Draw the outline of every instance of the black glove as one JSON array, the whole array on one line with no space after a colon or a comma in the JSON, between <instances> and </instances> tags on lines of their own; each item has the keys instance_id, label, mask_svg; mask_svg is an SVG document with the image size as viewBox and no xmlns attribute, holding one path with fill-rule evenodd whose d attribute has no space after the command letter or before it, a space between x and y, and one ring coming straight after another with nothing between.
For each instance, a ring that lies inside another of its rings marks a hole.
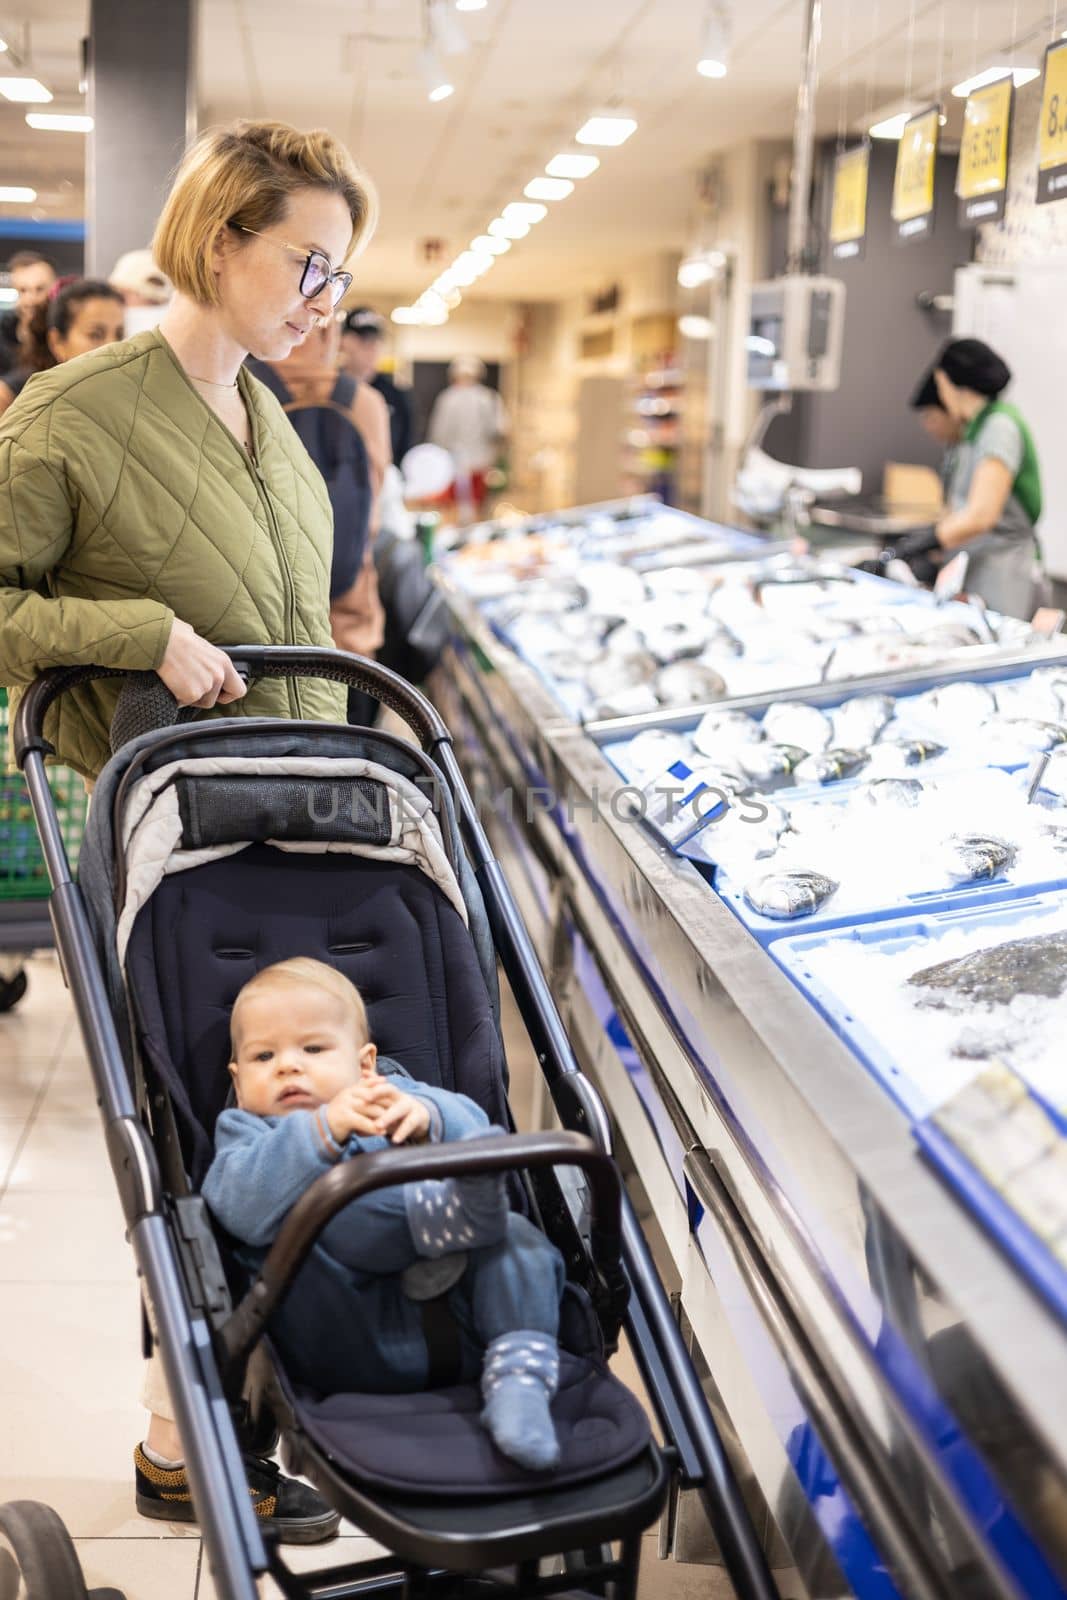
<instances>
[{"instance_id":1,"label":"black glove","mask_svg":"<svg viewBox=\"0 0 1067 1600\"><path fill-rule=\"evenodd\" d=\"M912 558L926 555L941 548L935 526L930 526L915 531L902 537L896 542L893 553L910 564Z\"/></svg>"}]
</instances>

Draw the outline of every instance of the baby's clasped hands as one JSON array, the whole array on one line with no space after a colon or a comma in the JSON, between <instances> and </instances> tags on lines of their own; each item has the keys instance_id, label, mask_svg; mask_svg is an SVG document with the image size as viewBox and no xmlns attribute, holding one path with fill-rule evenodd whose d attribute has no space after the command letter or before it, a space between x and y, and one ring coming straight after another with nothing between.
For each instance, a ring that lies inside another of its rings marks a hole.
<instances>
[{"instance_id":1,"label":"baby's clasped hands","mask_svg":"<svg viewBox=\"0 0 1067 1600\"><path fill-rule=\"evenodd\" d=\"M422 1100L398 1089L386 1078L375 1073L368 1073L355 1084L347 1085L326 1104L325 1113L331 1134L338 1144L344 1144L352 1134L387 1137L394 1145L420 1141L427 1136L430 1126L429 1110Z\"/></svg>"}]
</instances>

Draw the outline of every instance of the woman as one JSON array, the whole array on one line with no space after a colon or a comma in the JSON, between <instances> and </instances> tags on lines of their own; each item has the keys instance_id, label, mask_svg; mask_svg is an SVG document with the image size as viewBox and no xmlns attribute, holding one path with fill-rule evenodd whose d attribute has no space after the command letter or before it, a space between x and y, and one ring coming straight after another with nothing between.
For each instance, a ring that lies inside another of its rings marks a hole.
<instances>
[{"instance_id":1,"label":"woman","mask_svg":"<svg viewBox=\"0 0 1067 1600\"><path fill-rule=\"evenodd\" d=\"M108 283L101 280L77 279L59 281L43 304L36 309L28 325L21 364L0 382L0 413L4 412L35 374L49 369L77 356L122 339L124 328L124 304L122 295Z\"/></svg>"},{"instance_id":2,"label":"woman","mask_svg":"<svg viewBox=\"0 0 1067 1600\"><path fill-rule=\"evenodd\" d=\"M0 422L0 684L22 686L48 665L85 664L155 670L181 703L257 715L345 720L344 689L320 680L266 680L248 691L215 641L330 646L328 589L333 531L326 488L275 399L242 366L248 353L280 360L329 316L352 280L340 266L366 243L376 219L375 195L342 146L326 132L302 133L277 122L243 122L205 135L185 156L158 225L152 251L176 292L159 327L82 356L35 378ZM179 1441L164 1387L155 1371L145 1401L153 1415L145 1445L137 1451L138 1507L148 1515L193 1520ZM60 759L93 780L105 762L117 679L86 685L60 699L47 732ZM333 1533L338 1519L308 1490L255 1459L247 1462L253 1502L278 1535L307 1542Z\"/></svg>"},{"instance_id":3,"label":"woman","mask_svg":"<svg viewBox=\"0 0 1067 1600\"><path fill-rule=\"evenodd\" d=\"M1037 602L1041 577L1035 528L1042 510L1040 470L1035 447L1028 427L1016 407L998 399L1012 377L1006 364L989 346L974 338L951 341L939 356L934 375L938 397L947 416L958 424L961 434L947 489L948 508L933 528L908 536L897 544L897 554L909 561L927 554L952 554L964 548L969 554L966 591L981 597L992 610L1029 619Z\"/></svg>"}]
</instances>

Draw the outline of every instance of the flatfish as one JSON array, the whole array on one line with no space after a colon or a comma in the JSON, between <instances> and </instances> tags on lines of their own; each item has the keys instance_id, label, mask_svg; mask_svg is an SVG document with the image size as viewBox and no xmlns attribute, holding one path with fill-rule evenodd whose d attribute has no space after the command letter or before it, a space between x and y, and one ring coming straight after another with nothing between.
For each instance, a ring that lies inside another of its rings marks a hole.
<instances>
[{"instance_id":1,"label":"flatfish","mask_svg":"<svg viewBox=\"0 0 1067 1600\"><path fill-rule=\"evenodd\" d=\"M1010 940L915 972L907 980L908 985L926 991L919 1003L937 1008L951 1007L951 996L961 997L974 1003L992 1006L1009 1004L1019 993L1055 999L1067 990L1067 931Z\"/></svg>"}]
</instances>

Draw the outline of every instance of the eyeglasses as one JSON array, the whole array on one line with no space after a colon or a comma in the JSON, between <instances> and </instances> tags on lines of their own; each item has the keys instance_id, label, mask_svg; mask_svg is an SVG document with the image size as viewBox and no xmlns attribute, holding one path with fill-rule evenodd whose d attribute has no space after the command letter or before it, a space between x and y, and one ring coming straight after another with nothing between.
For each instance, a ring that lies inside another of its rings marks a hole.
<instances>
[{"instance_id":1,"label":"eyeglasses","mask_svg":"<svg viewBox=\"0 0 1067 1600\"><path fill-rule=\"evenodd\" d=\"M302 297L309 301L318 297L329 285L332 307L337 307L351 286L353 279L350 272L332 269L329 259L322 252L315 250L306 252L300 247L270 237L258 231L239 224L233 224L238 230L259 237L276 246L305 258L299 288Z\"/></svg>"}]
</instances>

